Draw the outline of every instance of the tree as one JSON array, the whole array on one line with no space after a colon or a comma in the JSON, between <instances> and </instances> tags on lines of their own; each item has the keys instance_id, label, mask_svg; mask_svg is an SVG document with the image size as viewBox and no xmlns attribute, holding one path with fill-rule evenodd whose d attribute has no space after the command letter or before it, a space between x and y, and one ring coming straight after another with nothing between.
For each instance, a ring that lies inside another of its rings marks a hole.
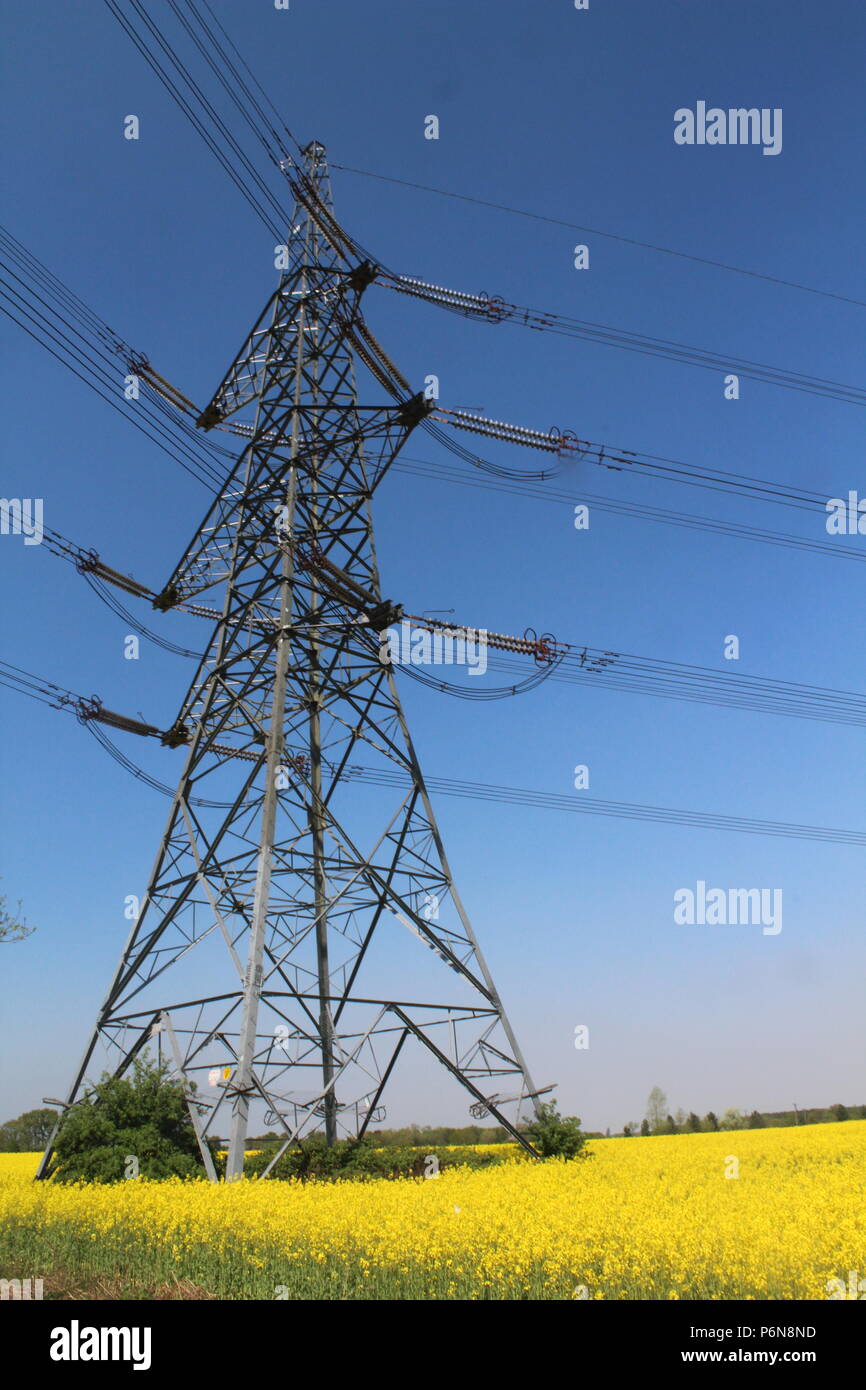
<instances>
[{"instance_id":1,"label":"tree","mask_svg":"<svg viewBox=\"0 0 866 1390\"><path fill-rule=\"evenodd\" d=\"M647 1105L646 1116L652 1133L662 1133L667 1110L667 1098L664 1092L658 1087L654 1087L649 1094Z\"/></svg>"},{"instance_id":2,"label":"tree","mask_svg":"<svg viewBox=\"0 0 866 1390\"><path fill-rule=\"evenodd\" d=\"M169 1079L168 1070L146 1057L135 1060L132 1076L117 1077L105 1072L99 1082L65 1113L56 1143L51 1173L60 1183L77 1181L113 1182L129 1177L159 1178L202 1175L203 1168L182 1082Z\"/></svg>"},{"instance_id":3,"label":"tree","mask_svg":"<svg viewBox=\"0 0 866 1390\"><path fill-rule=\"evenodd\" d=\"M666 1116L665 1127L665 1132L669 1134L677 1134L677 1126L673 1116L669 1114Z\"/></svg>"},{"instance_id":4,"label":"tree","mask_svg":"<svg viewBox=\"0 0 866 1390\"><path fill-rule=\"evenodd\" d=\"M748 1117L748 1124L749 1128L756 1128L765 1127L765 1122L763 1116L755 1110L753 1110Z\"/></svg>"},{"instance_id":5,"label":"tree","mask_svg":"<svg viewBox=\"0 0 866 1390\"><path fill-rule=\"evenodd\" d=\"M682 1108L678 1108L674 1116L677 1131L680 1132L685 1128L687 1120L686 1112Z\"/></svg>"},{"instance_id":6,"label":"tree","mask_svg":"<svg viewBox=\"0 0 866 1390\"><path fill-rule=\"evenodd\" d=\"M650 1135L650 1128L648 1120L644 1118L641 1123L640 1130L641 1137L646 1137Z\"/></svg>"},{"instance_id":7,"label":"tree","mask_svg":"<svg viewBox=\"0 0 866 1390\"><path fill-rule=\"evenodd\" d=\"M20 941L35 932L35 927L27 926L22 914L22 903L19 899L16 911L10 912L7 908L5 895L0 894L0 942Z\"/></svg>"},{"instance_id":8,"label":"tree","mask_svg":"<svg viewBox=\"0 0 866 1390\"><path fill-rule=\"evenodd\" d=\"M43 1150L53 1132L57 1117L55 1112L45 1107L24 1113L16 1119L7 1122L0 1127L0 1152L35 1152Z\"/></svg>"},{"instance_id":9,"label":"tree","mask_svg":"<svg viewBox=\"0 0 866 1390\"><path fill-rule=\"evenodd\" d=\"M705 1123L708 1130L715 1131L719 1130L719 1122L715 1113L711 1111L706 1114Z\"/></svg>"},{"instance_id":10,"label":"tree","mask_svg":"<svg viewBox=\"0 0 866 1390\"><path fill-rule=\"evenodd\" d=\"M849 1119L849 1110L844 1104L838 1103L830 1107L834 1120L841 1122Z\"/></svg>"},{"instance_id":11,"label":"tree","mask_svg":"<svg viewBox=\"0 0 866 1390\"><path fill-rule=\"evenodd\" d=\"M633 1133L632 1128L630 1124L626 1124L623 1128L623 1137L632 1137Z\"/></svg>"},{"instance_id":12,"label":"tree","mask_svg":"<svg viewBox=\"0 0 866 1390\"><path fill-rule=\"evenodd\" d=\"M702 1127L700 1117L694 1112L690 1112L687 1119L687 1128L692 1132L700 1132Z\"/></svg>"},{"instance_id":13,"label":"tree","mask_svg":"<svg viewBox=\"0 0 866 1390\"><path fill-rule=\"evenodd\" d=\"M525 1132L527 1137L542 1157L582 1158L587 1156L585 1149L586 1137L580 1129L581 1120L576 1117L563 1117L559 1115L557 1102L541 1103L539 1113L526 1127Z\"/></svg>"},{"instance_id":14,"label":"tree","mask_svg":"<svg viewBox=\"0 0 866 1390\"><path fill-rule=\"evenodd\" d=\"M729 1108L724 1113L719 1123L719 1127L723 1130L735 1130L742 1129L745 1123L743 1114L738 1108Z\"/></svg>"}]
</instances>

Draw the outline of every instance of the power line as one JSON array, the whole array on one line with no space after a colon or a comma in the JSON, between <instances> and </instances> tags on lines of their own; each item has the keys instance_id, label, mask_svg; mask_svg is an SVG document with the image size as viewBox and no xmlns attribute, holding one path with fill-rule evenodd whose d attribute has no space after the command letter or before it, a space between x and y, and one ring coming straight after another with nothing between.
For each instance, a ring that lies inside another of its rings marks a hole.
<instances>
[{"instance_id":1,"label":"power line","mask_svg":"<svg viewBox=\"0 0 866 1390\"><path fill-rule=\"evenodd\" d=\"M679 667L679 663L661 662L651 658L630 659L617 653L610 670L589 667L581 671L574 651L551 675L551 679L573 683L586 681L595 686L669 699L857 727L866 727L866 697L839 695L829 692L815 696L793 683L784 683L755 677L752 684L724 673L710 671L705 677L697 667ZM494 670L516 671L521 668L514 659L493 654L488 661Z\"/></svg>"},{"instance_id":2,"label":"power line","mask_svg":"<svg viewBox=\"0 0 866 1390\"><path fill-rule=\"evenodd\" d=\"M655 244L527 210L399 178L332 162L333 168L365 177L426 192L534 220L586 233L730 272L861 307L866 307L866 301L809 286L801 283L736 266Z\"/></svg>"},{"instance_id":3,"label":"power line","mask_svg":"<svg viewBox=\"0 0 866 1390\"><path fill-rule=\"evenodd\" d=\"M684 462L653 454L573 438L563 443L569 457L600 466L611 471L628 472L714 491L742 496L754 501L766 501L808 510L826 510L826 497L817 492L727 471ZM423 421L422 427L456 456L484 472L513 481L543 481L550 477L561 476L562 468L556 473L542 473L534 476L500 469L464 446L429 421Z\"/></svg>"},{"instance_id":4,"label":"power line","mask_svg":"<svg viewBox=\"0 0 866 1390\"><path fill-rule=\"evenodd\" d=\"M0 260L2 267L21 288L16 288L7 281L0 281L5 288L7 298L42 335L41 340L47 348L49 339L57 345L70 361L89 370L94 381L113 386L119 355L130 371L131 350L117 339L113 339L105 325L94 328L92 323L67 295L61 282L44 286L56 299L58 303L49 302L12 268ZM193 433L194 449L190 450L185 441L175 440L178 446L197 467L210 474L210 482L219 482L218 475L213 472L209 455L216 451L216 446ZM3 243L9 235L0 228L0 244L27 273L27 268L13 247ZM155 394L151 402L164 417L167 411L166 403ZM151 417L157 428L165 434L164 422ZM62 307L72 314L72 319L60 311ZM189 433L185 421L181 423L184 432ZM64 332L62 328L68 328L73 336ZM169 418L174 421L174 411Z\"/></svg>"},{"instance_id":5,"label":"power line","mask_svg":"<svg viewBox=\"0 0 866 1390\"><path fill-rule=\"evenodd\" d=\"M587 681L593 685L669 699L860 727L866 726L866 694L731 672L556 640L550 638L550 657L537 671L527 676L525 661L516 661L491 647L487 658L492 669L516 673L522 679L506 687L493 688L462 684L445 678L441 668L435 676L403 662L396 666L398 673L460 698L483 700L503 698L531 690L547 678L574 683ZM48 550L81 570L97 595L126 623L149 640L173 653L201 660L201 653L172 643L140 622L112 593L98 571L81 562L99 557L48 527L43 538Z\"/></svg>"},{"instance_id":6,"label":"power line","mask_svg":"<svg viewBox=\"0 0 866 1390\"><path fill-rule=\"evenodd\" d=\"M93 591L126 625L148 640L169 653L200 661L203 653L177 645L146 626L114 595L107 584L95 575L85 573L84 578Z\"/></svg>"},{"instance_id":7,"label":"power line","mask_svg":"<svg viewBox=\"0 0 866 1390\"><path fill-rule=\"evenodd\" d=\"M854 844L866 844L866 832L832 829L781 822L766 821L679 809L557 794L512 787L433 777L425 780L428 788L441 794L583 814L594 814L746 833ZM369 779L392 785L399 784L398 775L375 772Z\"/></svg>"},{"instance_id":8,"label":"power line","mask_svg":"<svg viewBox=\"0 0 866 1390\"><path fill-rule=\"evenodd\" d=\"M594 321L587 321L550 311L512 303L500 297L474 296L389 271L374 282L388 289L413 297L453 313L490 324L501 323L629 351L716 372L732 373L749 379L803 393L856 405L866 405L866 389L745 358L718 354L713 350L639 333Z\"/></svg>"},{"instance_id":9,"label":"power line","mask_svg":"<svg viewBox=\"0 0 866 1390\"><path fill-rule=\"evenodd\" d=\"M767 384L858 405L866 405L866 389L746 359L725 356L706 349L616 328L612 326L497 301L503 319L523 326L719 372L730 371ZM131 0L132 6L212 124L235 156L284 227L290 214L275 197L185 65L137 0ZM156 74L278 242L283 233L206 128L143 39L125 19L114 0L104 0ZM203 43L180 12L174 0L168 0L173 11L272 161L279 164L279 154L270 147L269 138L281 142L257 102L254 107L263 126L259 125L234 92ZM410 278L387 271L394 283L390 287L405 293L419 293ZM255 100L225 50L219 46L221 61L229 67L250 102ZM220 43L190 0L190 9L212 45ZM370 256L357 240L347 235L331 217L348 245L365 256ZM466 315L471 311L451 304L451 308ZM284 127L292 142L297 145L294 135ZM428 293L419 296L435 303ZM351 172L364 172L337 165ZM295 177L303 184L300 170Z\"/></svg>"},{"instance_id":10,"label":"power line","mask_svg":"<svg viewBox=\"0 0 866 1390\"><path fill-rule=\"evenodd\" d=\"M549 635L543 639L545 675L551 679L602 686L667 698L866 728L866 694L728 671L568 642ZM483 629L474 628L475 640L487 650L490 669L521 673L526 665L501 651L491 633L489 642ZM402 675L418 678L418 670L411 661L395 662L395 670ZM406 615L410 638L413 630L424 630L425 621ZM441 683L431 676L425 682L437 688ZM442 622L430 630L449 629ZM467 629L457 626L457 635Z\"/></svg>"},{"instance_id":11,"label":"power line","mask_svg":"<svg viewBox=\"0 0 866 1390\"><path fill-rule=\"evenodd\" d=\"M219 135L227 147L234 149L235 155L247 172L247 182L238 172L234 164L170 76L159 59L127 19L115 0L104 0L106 6L130 38L151 69L193 126L199 135L260 219L279 243L285 234L287 219L283 217L283 209L232 135L228 127L204 96L197 84L136 0L132 0L132 7L154 37ZM248 180L257 186L264 198L264 202L250 189ZM278 222L274 221L265 204L270 204L271 212L276 211Z\"/></svg>"},{"instance_id":12,"label":"power line","mask_svg":"<svg viewBox=\"0 0 866 1390\"><path fill-rule=\"evenodd\" d=\"M601 511L640 520L699 530L720 535L866 563L866 551L841 544L771 531L764 528L615 499L588 492L576 482L571 492L557 491L546 483L542 486L536 484L500 481L483 476L475 469L471 474L449 466L401 455L392 466L395 471L440 482L494 491L507 495L572 506L586 502Z\"/></svg>"},{"instance_id":13,"label":"power line","mask_svg":"<svg viewBox=\"0 0 866 1390\"><path fill-rule=\"evenodd\" d=\"M157 443L188 472L212 491L217 492L177 454L135 415L125 410L114 398L103 391L94 383L93 376L86 376L75 367L70 360L54 350L45 342L44 337L30 327L27 323L0 302L0 310L21 327L53 356L94 391L114 409L152 440Z\"/></svg>"},{"instance_id":14,"label":"power line","mask_svg":"<svg viewBox=\"0 0 866 1390\"><path fill-rule=\"evenodd\" d=\"M571 795L443 777L425 778L427 789L448 796L578 814L586 814L747 834L854 845L866 845L866 832L740 817L660 806ZM56 708L68 708L80 698L18 668L0 661L0 683L40 700L42 689L61 693L66 701ZM175 797L175 789L146 773L116 747L108 735L90 719L85 722L105 750L129 772L166 796ZM403 787L410 785L410 779L401 771L380 770L352 764L340 768L343 777L373 785ZM234 804L200 800L197 804L221 808ZM12 679L3 679L9 671L17 674ZM337 765L324 761L330 771Z\"/></svg>"},{"instance_id":15,"label":"power line","mask_svg":"<svg viewBox=\"0 0 866 1390\"><path fill-rule=\"evenodd\" d=\"M0 660L0 684L56 709L71 709L81 698L68 689L55 684L8 662Z\"/></svg>"},{"instance_id":16,"label":"power line","mask_svg":"<svg viewBox=\"0 0 866 1390\"><path fill-rule=\"evenodd\" d=\"M243 75L221 44L214 31L196 10L194 0L187 0L188 7L194 14L207 36L209 45L217 52L239 89L243 91L252 107L258 114L264 128L269 131L277 149L283 150L282 136L271 125L260 104L252 92ZM302 152L301 144L289 128L267 93L240 53L230 36L220 22L207 0L201 0L214 25L221 33L240 64L271 110L284 135L297 151Z\"/></svg>"},{"instance_id":17,"label":"power line","mask_svg":"<svg viewBox=\"0 0 866 1390\"><path fill-rule=\"evenodd\" d=\"M11 286L6 285L16 306L24 312L30 326L1 304L3 311L105 400L163 448L185 469L216 494L227 479L214 468L208 450L234 462L233 453L200 438L182 414L169 407L161 394L144 382L151 402L166 416L171 429L148 413L147 406L141 407L150 428L137 418L138 410L128 411L98 385L114 386L111 376L90 359L64 334L59 334L66 344L65 354L51 348L49 339L62 346L47 317L34 311ZM822 495L718 470L713 470L635 451L618 451L610 446L585 445L584 461L615 471L625 471L718 492L810 510L826 510L826 500ZM548 472L532 473L498 467L449 437L437 426L430 426L431 435L463 461L509 484L544 482L554 475ZM835 551L829 544L788 538L786 542L772 540L772 533L757 535L757 528L740 527L739 534L752 530L752 539L764 539L771 543L786 543L802 549ZM705 525L724 533L731 524L705 519ZM193 452L176 434L180 431L195 443ZM622 510L630 504L607 504L607 510ZM89 377L76 368L89 365ZM186 458L179 457L176 449L181 448ZM465 481L452 473L451 480ZM634 515L638 510L636 503L631 510ZM603 506L603 499L594 499ZM659 514L653 519L665 519Z\"/></svg>"},{"instance_id":18,"label":"power line","mask_svg":"<svg viewBox=\"0 0 866 1390\"><path fill-rule=\"evenodd\" d=\"M0 266L11 279L0 279L5 302L0 308L67 368L174 458L183 468L212 491L218 492L226 477L219 458L233 459L232 455L212 441L204 439L157 394L150 392L133 404L118 401L117 371L118 359L125 360L127 372L133 355L131 349L58 279L5 230L0 227L0 247L11 263L0 258ZM52 297L54 303L39 293L34 284Z\"/></svg>"},{"instance_id":19,"label":"power line","mask_svg":"<svg viewBox=\"0 0 866 1390\"><path fill-rule=\"evenodd\" d=\"M767 501L809 510L826 510L826 497L816 492L750 476L614 446L574 441L583 461L606 469L671 481L706 490L738 495L750 500ZM79 353L71 352L71 360L81 366L80 349L82 343L110 366L109 377L97 370L96 380L113 386L114 360L107 355L106 347L130 364L137 354L75 294L6 230L0 227L0 247L78 323ZM164 417L155 425L162 438L152 436L176 459L175 449L180 447L187 462L177 459L212 491L218 491L226 479L220 461L235 462L235 455L198 432L189 420L143 377L142 381L149 402ZM547 471L536 473L506 468L485 459L445 432L440 426L426 422L434 439L475 469L510 485L547 481L557 474ZM48 303L10 270L27 292L68 327L75 327L52 303ZM51 324L47 314L30 305L42 325ZM724 529L728 523L718 523L715 529ZM110 402L116 409L122 409L113 398ZM805 540L798 548L808 548ZM174 448L165 443L170 438Z\"/></svg>"}]
</instances>

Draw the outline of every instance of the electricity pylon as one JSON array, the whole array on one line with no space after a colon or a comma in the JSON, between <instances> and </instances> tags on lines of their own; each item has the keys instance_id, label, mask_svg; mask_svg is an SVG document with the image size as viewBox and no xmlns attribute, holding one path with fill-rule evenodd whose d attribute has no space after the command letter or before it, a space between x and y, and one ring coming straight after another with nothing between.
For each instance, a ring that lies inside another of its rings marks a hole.
<instances>
[{"instance_id":1,"label":"electricity pylon","mask_svg":"<svg viewBox=\"0 0 866 1390\"><path fill-rule=\"evenodd\" d=\"M407 436L432 405L411 390L368 332L358 305L375 270L352 255L333 219L325 150L315 142L305 149L298 202L279 283L198 424L210 430L249 408L248 444L156 604L212 619L212 635L176 722L163 741L187 752L147 890L65 1105L75 1103L98 1048L106 1045L119 1075L152 1038L186 1083L203 1158L213 1176L207 1144L218 1114L231 1119L227 1179L241 1175L251 1106L260 1102L265 1124L282 1130L285 1148L297 1137L323 1128L328 1142L366 1130L405 1043L414 1038L469 1091L474 1114L488 1113L513 1134L523 1100L538 1107L538 1096L454 883L380 635L403 611L381 598L369 502ZM399 398L385 405L358 404L355 355ZM353 761L363 752L364 766L391 774L371 790L352 781ZM39 1173L50 1171L50 1145Z\"/></svg>"}]
</instances>

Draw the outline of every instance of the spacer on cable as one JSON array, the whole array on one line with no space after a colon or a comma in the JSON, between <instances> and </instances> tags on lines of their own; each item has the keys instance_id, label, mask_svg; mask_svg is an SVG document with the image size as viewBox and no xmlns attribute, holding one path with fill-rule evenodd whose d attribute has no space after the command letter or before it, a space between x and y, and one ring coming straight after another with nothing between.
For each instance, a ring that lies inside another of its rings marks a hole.
<instances>
[{"instance_id":1,"label":"spacer on cable","mask_svg":"<svg viewBox=\"0 0 866 1390\"><path fill-rule=\"evenodd\" d=\"M82 697L75 702L75 711L77 720L84 725L94 719L98 719L103 707L101 699L94 695L88 698Z\"/></svg>"},{"instance_id":2,"label":"spacer on cable","mask_svg":"<svg viewBox=\"0 0 866 1390\"><path fill-rule=\"evenodd\" d=\"M83 574L93 571L99 563L99 554L93 549L80 552L75 561L75 568L78 573Z\"/></svg>"}]
</instances>

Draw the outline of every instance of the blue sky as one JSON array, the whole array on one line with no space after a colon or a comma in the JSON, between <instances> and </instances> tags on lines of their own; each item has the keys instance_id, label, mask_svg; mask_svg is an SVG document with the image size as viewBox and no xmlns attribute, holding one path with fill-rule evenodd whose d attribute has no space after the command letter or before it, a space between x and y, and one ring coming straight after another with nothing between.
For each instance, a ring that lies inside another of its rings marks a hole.
<instances>
[{"instance_id":1,"label":"blue sky","mask_svg":"<svg viewBox=\"0 0 866 1390\"><path fill-rule=\"evenodd\" d=\"M322 139L333 162L453 190L846 295L862 298L864 10L853 2L703 5L595 1L582 13L567 1L431 4L295 0L285 13L263 1L215 0L214 9L300 139ZM456 879L534 1074L593 1129L641 1118L652 1085L687 1110L864 1103L862 849L440 799L436 805ZM192 399L206 401L274 285L273 242L102 5L45 3L6 14L6 226ZM413 611L454 607L460 619L497 631L549 630L566 640L725 670L723 638L741 637L740 672L855 691L865 689L860 579L856 563L593 511L589 532L575 532L569 506L393 474L375 501L382 588ZM519 699L479 704L449 700L410 683L403 696L423 767L431 774L569 793L575 763L589 764L592 796L841 828L863 828L864 753L859 729L552 682ZM413 383L438 374L442 401L545 430L554 423L585 437L840 495L864 489L862 408L744 380L739 401L724 400L722 374L549 335L472 323L372 287L364 308L373 329ZM25 944L4 947L4 1029L19 1057L3 1078L3 1119L63 1091L125 937L124 896L144 890L167 804L112 763L75 720L4 691L3 889L40 929ZM849 383L861 384L864 308L563 228L335 171L336 214L385 263L411 275ZM204 489L4 319L4 496L44 497L46 522L158 589L206 509ZM124 627L62 562L7 535L0 538L5 658L160 725L178 709L189 676L184 662L145 644L138 663L123 660ZM573 464L554 486L627 499L825 539L821 517ZM696 104L783 108L784 145L777 158L752 147L680 147L673 142L674 111ZM702 879L714 886L782 888L783 932L674 924L673 893ZM389 1122L469 1122L462 1095L432 1079L424 1100L410 1071L389 1088ZM175 780L172 753L123 745L165 781ZM534 455L492 443L486 454L509 468L540 466ZM418 433L405 453L450 465L451 457ZM140 141L122 139L126 114L140 116ZM590 270L573 269L575 243L589 244ZM574 1050L575 1025L590 1025L590 1049ZM439 141L423 138L426 115L440 117ZM165 4L148 8L168 28ZM178 617L166 635L186 640Z\"/></svg>"}]
</instances>

